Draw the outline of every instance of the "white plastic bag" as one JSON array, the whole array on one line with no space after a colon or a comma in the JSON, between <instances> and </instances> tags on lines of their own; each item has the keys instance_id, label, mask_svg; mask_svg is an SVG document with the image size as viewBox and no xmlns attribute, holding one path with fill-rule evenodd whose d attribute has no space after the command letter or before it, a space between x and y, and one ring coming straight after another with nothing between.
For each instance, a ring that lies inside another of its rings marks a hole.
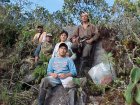
<instances>
[{"instance_id":1,"label":"white plastic bag","mask_svg":"<svg viewBox=\"0 0 140 105\"><path fill-rule=\"evenodd\" d=\"M71 88L75 86L75 85L73 81L73 77L68 77L64 79L61 79L62 84L64 88Z\"/></svg>"},{"instance_id":2,"label":"white plastic bag","mask_svg":"<svg viewBox=\"0 0 140 105\"><path fill-rule=\"evenodd\" d=\"M114 78L115 80L116 76L114 71L112 67L112 65L108 64L107 64L102 63L98 64L90 69L88 73L92 79L95 84L102 84L100 85L109 84Z\"/></svg>"}]
</instances>

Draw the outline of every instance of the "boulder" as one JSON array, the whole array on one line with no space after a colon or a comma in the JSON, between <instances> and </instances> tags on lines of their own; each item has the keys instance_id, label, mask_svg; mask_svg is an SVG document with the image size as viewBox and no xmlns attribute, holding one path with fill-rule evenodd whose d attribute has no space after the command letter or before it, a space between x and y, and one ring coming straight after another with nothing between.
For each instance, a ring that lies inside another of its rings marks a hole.
<instances>
[{"instance_id":1,"label":"boulder","mask_svg":"<svg viewBox=\"0 0 140 105\"><path fill-rule=\"evenodd\" d=\"M51 95L47 101L45 102L48 102L47 105L67 105L68 101L69 103L69 98L68 91L65 89L64 89L62 85L60 85L54 88L52 93L51 94Z\"/></svg>"}]
</instances>

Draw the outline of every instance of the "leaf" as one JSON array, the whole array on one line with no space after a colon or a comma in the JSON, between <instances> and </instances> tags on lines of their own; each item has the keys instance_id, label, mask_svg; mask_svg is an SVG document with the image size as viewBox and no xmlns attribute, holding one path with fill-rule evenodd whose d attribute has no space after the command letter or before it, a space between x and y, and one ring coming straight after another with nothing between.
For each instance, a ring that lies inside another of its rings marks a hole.
<instances>
[{"instance_id":1,"label":"leaf","mask_svg":"<svg viewBox=\"0 0 140 105\"><path fill-rule=\"evenodd\" d=\"M134 82L136 84L140 79L140 68L136 67L135 67L131 70L130 79L131 77L131 82Z\"/></svg>"},{"instance_id":2,"label":"leaf","mask_svg":"<svg viewBox=\"0 0 140 105\"><path fill-rule=\"evenodd\" d=\"M80 79L78 78L73 78L73 82L78 85L80 86Z\"/></svg>"},{"instance_id":3,"label":"leaf","mask_svg":"<svg viewBox=\"0 0 140 105\"><path fill-rule=\"evenodd\" d=\"M126 90L125 91L124 96L127 103L127 104L131 104L133 101L132 91L135 85L135 84L131 82L132 83L128 83L130 84L128 85Z\"/></svg>"},{"instance_id":4,"label":"leaf","mask_svg":"<svg viewBox=\"0 0 140 105\"><path fill-rule=\"evenodd\" d=\"M137 85L136 94L135 99L138 104L140 104L140 85Z\"/></svg>"},{"instance_id":5,"label":"leaf","mask_svg":"<svg viewBox=\"0 0 140 105\"><path fill-rule=\"evenodd\" d=\"M140 57L137 57L136 59L136 63L139 64L140 64Z\"/></svg>"}]
</instances>

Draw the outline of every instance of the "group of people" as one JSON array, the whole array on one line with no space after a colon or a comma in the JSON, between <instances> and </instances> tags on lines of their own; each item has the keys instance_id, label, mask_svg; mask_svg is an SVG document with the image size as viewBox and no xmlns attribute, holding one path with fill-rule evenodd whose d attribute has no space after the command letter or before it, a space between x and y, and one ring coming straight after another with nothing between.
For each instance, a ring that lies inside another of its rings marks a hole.
<instances>
[{"instance_id":1,"label":"group of people","mask_svg":"<svg viewBox=\"0 0 140 105\"><path fill-rule=\"evenodd\" d=\"M60 42L55 45L55 47L52 41L52 39L53 35L50 33L43 32L43 28L42 26L38 26L37 29L38 29L38 33L34 36L33 41L36 45L37 43L37 47L35 51L35 62L37 63L41 54L43 54L47 57L49 56L50 58L47 70L47 76L42 79L41 81L39 95L39 105L44 105L47 91L50 88L55 86L59 84L63 84L64 80L66 83L64 84L69 84L73 77L77 76L77 71L74 62L80 54L80 62L81 60L79 71L84 65L86 61L87 63L88 58L90 55L93 45L94 41L96 41L97 40L99 36L97 28L92 24L89 21L89 17L88 13L84 12L82 12L81 15L81 26L80 24L74 34L69 37L68 32L63 30L60 34ZM64 87L67 88L71 88L75 86L72 84Z\"/></svg>"}]
</instances>

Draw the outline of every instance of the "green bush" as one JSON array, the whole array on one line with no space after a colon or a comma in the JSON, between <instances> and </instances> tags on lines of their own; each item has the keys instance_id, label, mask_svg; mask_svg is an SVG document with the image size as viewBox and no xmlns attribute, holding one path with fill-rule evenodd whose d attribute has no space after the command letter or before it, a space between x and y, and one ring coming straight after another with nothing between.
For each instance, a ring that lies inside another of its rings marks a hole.
<instances>
[{"instance_id":1,"label":"green bush","mask_svg":"<svg viewBox=\"0 0 140 105\"><path fill-rule=\"evenodd\" d=\"M125 99L127 104L131 105L135 102L138 104L140 104L140 85L138 83L140 80L140 68L136 67L134 67L131 71L130 78L130 82L127 87L124 94Z\"/></svg>"},{"instance_id":2,"label":"green bush","mask_svg":"<svg viewBox=\"0 0 140 105\"><path fill-rule=\"evenodd\" d=\"M40 65L42 66L37 66L34 71L33 74L33 75L35 78L37 83L39 83L41 80L46 74L46 66L48 65L43 66L45 65Z\"/></svg>"},{"instance_id":3,"label":"green bush","mask_svg":"<svg viewBox=\"0 0 140 105\"><path fill-rule=\"evenodd\" d=\"M29 31L25 30L22 30L22 38L23 36L22 41L27 42L25 41L30 41L32 36L36 35L35 34L33 30Z\"/></svg>"},{"instance_id":4,"label":"green bush","mask_svg":"<svg viewBox=\"0 0 140 105\"><path fill-rule=\"evenodd\" d=\"M19 28L14 25L14 24L0 23L0 37L1 35L0 40L1 43L0 44L2 44L3 47L10 47L14 44L15 44L18 38L19 34Z\"/></svg>"}]
</instances>

